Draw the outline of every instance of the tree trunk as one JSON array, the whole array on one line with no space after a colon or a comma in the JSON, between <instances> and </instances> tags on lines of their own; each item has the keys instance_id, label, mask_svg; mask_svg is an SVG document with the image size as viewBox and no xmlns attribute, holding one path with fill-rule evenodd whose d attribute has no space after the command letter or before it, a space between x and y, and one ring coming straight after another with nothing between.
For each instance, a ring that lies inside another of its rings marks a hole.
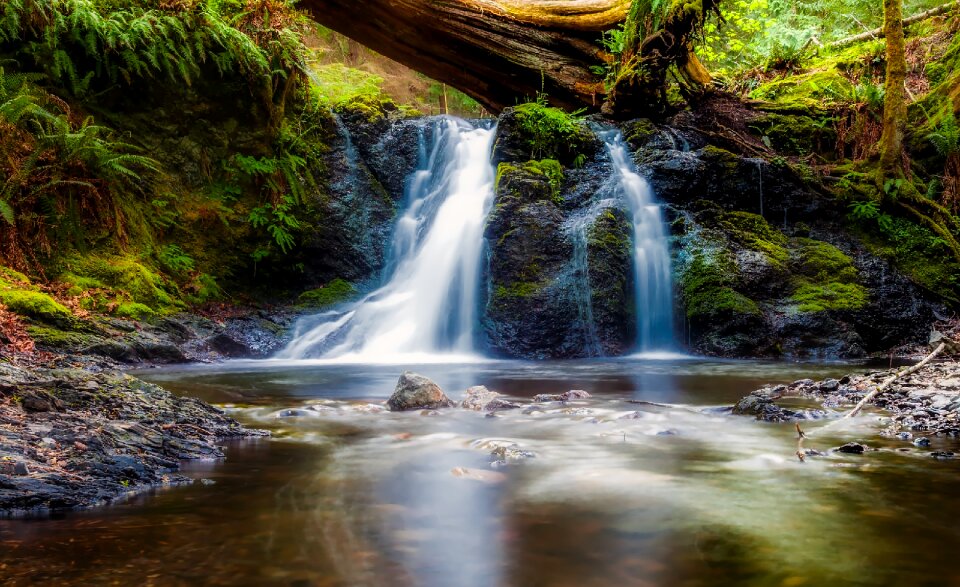
<instances>
[{"instance_id":1,"label":"tree trunk","mask_svg":"<svg viewBox=\"0 0 960 587\"><path fill-rule=\"evenodd\" d=\"M596 67L613 62L598 42L603 32L617 27L626 20L632 0L302 0L300 4L320 23L358 41L384 55L466 93L493 113L543 92L552 104L568 109L599 110L605 99L604 77L595 72ZM701 81L710 77L691 53L687 32L697 27L688 23L694 19L693 3L678 3L675 18L663 19L683 32L660 35L657 39L670 39L670 55L655 54L657 68L666 62L677 63L684 71L697 72L693 78ZM656 71L654 83L666 77L665 72ZM650 94L660 95L661 88L650 88Z\"/></svg>"},{"instance_id":2,"label":"tree trunk","mask_svg":"<svg viewBox=\"0 0 960 587\"><path fill-rule=\"evenodd\" d=\"M902 145L907 112L905 43L902 16L902 0L884 0L884 33L886 40L886 73L880 165L881 173L888 177L896 176L902 170Z\"/></svg>"}]
</instances>

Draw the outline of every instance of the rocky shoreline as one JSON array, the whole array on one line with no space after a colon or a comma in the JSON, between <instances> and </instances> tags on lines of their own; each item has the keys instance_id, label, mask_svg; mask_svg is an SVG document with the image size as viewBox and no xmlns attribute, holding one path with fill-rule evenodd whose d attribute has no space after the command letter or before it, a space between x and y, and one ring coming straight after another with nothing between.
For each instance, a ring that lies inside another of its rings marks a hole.
<instances>
[{"instance_id":1,"label":"rocky shoreline","mask_svg":"<svg viewBox=\"0 0 960 587\"><path fill-rule=\"evenodd\" d=\"M113 362L85 357L54 356L40 361L18 358L0 364L0 516L35 514L104 504L149 488L194 482L178 472L182 460L224 458L221 440L267 436L266 432L246 429L215 407L195 399L178 397L159 387L122 373Z\"/></svg>"},{"instance_id":2,"label":"rocky shoreline","mask_svg":"<svg viewBox=\"0 0 960 587\"><path fill-rule=\"evenodd\" d=\"M878 417L883 427L880 434L899 438L921 447L929 445L928 437L960 438L960 361L948 360L929 365L917 372L900 378L868 404L886 413ZM804 379L788 384L768 385L754 391L737 402L732 409L732 414L752 416L761 421L782 422L838 418L852 408L886 379L896 373L897 368L849 375L838 379L831 378L819 381ZM792 405L803 401L814 402L820 406L811 408ZM952 457L953 453L946 455L932 452L937 457Z\"/></svg>"}]
</instances>

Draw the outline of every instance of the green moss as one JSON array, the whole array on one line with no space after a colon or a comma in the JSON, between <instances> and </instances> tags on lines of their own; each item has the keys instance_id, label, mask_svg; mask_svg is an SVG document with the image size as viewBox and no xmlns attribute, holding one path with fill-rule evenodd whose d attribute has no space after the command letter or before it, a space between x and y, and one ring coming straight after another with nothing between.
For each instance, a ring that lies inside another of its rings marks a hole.
<instances>
[{"instance_id":1,"label":"green moss","mask_svg":"<svg viewBox=\"0 0 960 587\"><path fill-rule=\"evenodd\" d=\"M760 310L756 303L733 289L737 275L735 265L729 257L722 253L710 253L698 252L679 277L679 287L685 303L687 317L692 318L737 314L758 315Z\"/></svg>"},{"instance_id":2,"label":"green moss","mask_svg":"<svg viewBox=\"0 0 960 587\"><path fill-rule=\"evenodd\" d=\"M521 164L507 163L499 163L495 184L495 189L500 190L501 181L505 177L518 174L526 174L546 178L549 188L549 200L560 206L563 202L561 191L564 179L564 173L563 168L558 161L551 159L539 160L541 161L532 160Z\"/></svg>"},{"instance_id":3,"label":"green moss","mask_svg":"<svg viewBox=\"0 0 960 587\"><path fill-rule=\"evenodd\" d=\"M855 310L863 308L869 302L869 295L866 289L858 283L859 275L850 257L829 243L806 238L797 238L790 241L793 249L794 292L790 299L800 312L817 312L831 310Z\"/></svg>"},{"instance_id":4,"label":"green moss","mask_svg":"<svg viewBox=\"0 0 960 587\"><path fill-rule=\"evenodd\" d=\"M504 285L499 285L495 286L493 294L496 301L501 301L523 299L529 298L542 291L546 284L543 282L521 281L517 281Z\"/></svg>"},{"instance_id":5,"label":"green moss","mask_svg":"<svg viewBox=\"0 0 960 587\"><path fill-rule=\"evenodd\" d=\"M156 271L134 258L117 256L108 258L94 257L80 258L68 263L69 271L64 274L64 280L79 288L110 288L120 298L146 306L157 313L168 313L182 308L184 304L179 299L179 293L174 285L168 282Z\"/></svg>"},{"instance_id":6,"label":"green moss","mask_svg":"<svg viewBox=\"0 0 960 587\"><path fill-rule=\"evenodd\" d=\"M90 336L81 333L64 331L59 329L39 326L32 326L28 328L28 332L37 344L43 347L50 348L68 350L75 350L88 345L90 341Z\"/></svg>"},{"instance_id":7,"label":"green moss","mask_svg":"<svg viewBox=\"0 0 960 587\"><path fill-rule=\"evenodd\" d=\"M723 213L718 220L719 226L728 233L733 240L750 249L764 254L770 264L779 269L785 269L790 256L786 247L787 237L780 231L770 226L762 216L747 212L737 211Z\"/></svg>"},{"instance_id":8,"label":"green moss","mask_svg":"<svg viewBox=\"0 0 960 587\"><path fill-rule=\"evenodd\" d=\"M819 110L829 105L843 103L849 100L853 93L853 84L834 67L825 64L822 68L807 73L790 75L762 84L750 93L750 98L758 100L775 101L799 110L812 109Z\"/></svg>"},{"instance_id":9,"label":"green moss","mask_svg":"<svg viewBox=\"0 0 960 587\"><path fill-rule=\"evenodd\" d=\"M134 302L125 302L118 305L114 311L114 314L119 317L137 320L147 320L156 317L157 313L146 305Z\"/></svg>"},{"instance_id":10,"label":"green moss","mask_svg":"<svg viewBox=\"0 0 960 587\"><path fill-rule=\"evenodd\" d=\"M323 309L346 301L356 295L357 291L353 284L338 277L323 287L305 292L299 296L299 300L301 304L312 308Z\"/></svg>"},{"instance_id":11,"label":"green moss","mask_svg":"<svg viewBox=\"0 0 960 587\"><path fill-rule=\"evenodd\" d=\"M638 119L627 122L621 126L625 139L633 149L638 149L644 146L657 134L658 130L656 126L648 119Z\"/></svg>"},{"instance_id":12,"label":"green moss","mask_svg":"<svg viewBox=\"0 0 960 587\"><path fill-rule=\"evenodd\" d=\"M15 284L22 285L30 285L30 279L25 275L11 268L3 266L0 266L0 285L11 285Z\"/></svg>"},{"instance_id":13,"label":"green moss","mask_svg":"<svg viewBox=\"0 0 960 587\"><path fill-rule=\"evenodd\" d=\"M0 288L0 302L13 312L20 315L47 322L58 323L71 318L72 314L67 308L48 295L41 292L28 290L7 288Z\"/></svg>"},{"instance_id":14,"label":"green moss","mask_svg":"<svg viewBox=\"0 0 960 587\"><path fill-rule=\"evenodd\" d=\"M770 113L760 117L750 124L750 128L779 152L796 155L804 155L816 152L821 152L824 145L833 145L837 139L833 118L828 116L789 115Z\"/></svg>"},{"instance_id":15,"label":"green moss","mask_svg":"<svg viewBox=\"0 0 960 587\"><path fill-rule=\"evenodd\" d=\"M825 284L804 283L797 289L791 298L792 302L797 304L799 312L818 312L830 310L856 310L862 308L868 303L869 295L863 286L853 283L830 282Z\"/></svg>"},{"instance_id":16,"label":"green moss","mask_svg":"<svg viewBox=\"0 0 960 587\"><path fill-rule=\"evenodd\" d=\"M398 111L398 107L393 100L378 93L366 93L353 96L336 104L334 110L341 115L362 117L367 123L376 123L385 118L389 112L393 112Z\"/></svg>"},{"instance_id":17,"label":"green moss","mask_svg":"<svg viewBox=\"0 0 960 587\"><path fill-rule=\"evenodd\" d=\"M593 135L581 120L557 108L547 106L542 100L519 105L515 107L517 130L530 152L530 159L554 159L570 165L578 154L582 152L587 143L593 139Z\"/></svg>"}]
</instances>

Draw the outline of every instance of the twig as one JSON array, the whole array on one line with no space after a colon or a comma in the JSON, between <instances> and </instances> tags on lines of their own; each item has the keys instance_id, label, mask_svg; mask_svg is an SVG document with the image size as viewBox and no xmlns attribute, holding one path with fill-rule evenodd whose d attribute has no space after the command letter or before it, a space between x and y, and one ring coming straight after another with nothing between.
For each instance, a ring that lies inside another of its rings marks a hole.
<instances>
[{"instance_id":1,"label":"twig","mask_svg":"<svg viewBox=\"0 0 960 587\"><path fill-rule=\"evenodd\" d=\"M899 371L885 380L874 390L866 395L854 408L844 415L842 419L847 419L857 416L864 407L872 400L884 391L897 380L903 377L913 374L925 366L946 348L946 343L941 343L935 349L920 362L904 370Z\"/></svg>"},{"instance_id":2,"label":"twig","mask_svg":"<svg viewBox=\"0 0 960 587\"><path fill-rule=\"evenodd\" d=\"M803 445L806 435L801 428L799 423L795 423L796 430L798 434L796 455L801 462L805 462L805 454Z\"/></svg>"}]
</instances>

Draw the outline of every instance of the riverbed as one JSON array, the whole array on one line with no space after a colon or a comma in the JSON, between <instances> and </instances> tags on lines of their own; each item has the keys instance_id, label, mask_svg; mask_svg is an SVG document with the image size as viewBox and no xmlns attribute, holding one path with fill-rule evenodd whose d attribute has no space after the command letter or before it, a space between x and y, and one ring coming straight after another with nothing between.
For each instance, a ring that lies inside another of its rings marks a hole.
<instances>
[{"instance_id":1,"label":"riverbed","mask_svg":"<svg viewBox=\"0 0 960 587\"><path fill-rule=\"evenodd\" d=\"M958 449L956 440L936 439L925 449L899 439L879 437L878 414L869 414L806 441L826 454L798 462L793 424L765 424L724 412L740 397L764 383L837 376L858 370L856 366L696 360L677 357L539 363L482 361L404 366L270 361L147 370L135 375L173 391L219 404L247 426L271 429L273 438L227 444L227 460L186 464L184 471L198 483L137 495L119 504L47 518L0 521L0 573L8 584L452 586L960 585L960 572L951 562L960 540L960 461L931 459L930 451ZM535 394L586 390L592 397L488 414L459 409L396 414L379 410L406 367L434 379L455 400L471 385L484 385L527 405ZM878 448L857 456L829 451L851 440Z\"/></svg>"}]
</instances>

